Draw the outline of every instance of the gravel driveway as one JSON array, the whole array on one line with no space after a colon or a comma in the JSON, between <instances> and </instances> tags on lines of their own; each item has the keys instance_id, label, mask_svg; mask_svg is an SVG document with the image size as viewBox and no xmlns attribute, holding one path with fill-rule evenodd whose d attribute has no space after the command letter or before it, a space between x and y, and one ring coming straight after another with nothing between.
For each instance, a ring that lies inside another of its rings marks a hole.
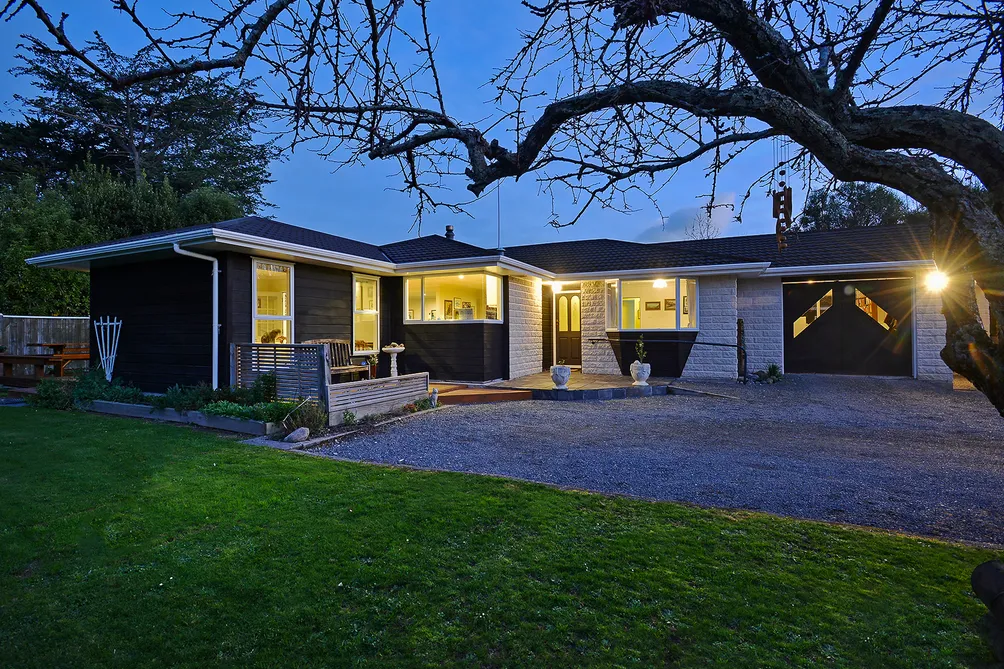
<instances>
[{"instance_id":1,"label":"gravel driveway","mask_svg":"<svg viewBox=\"0 0 1004 669\"><path fill-rule=\"evenodd\" d=\"M518 402L443 409L322 448L320 453L341 458L503 476L590 490L712 506L754 509L792 516L867 525L946 538L1004 545L1004 420L978 392L949 391L916 381L791 375L776 385L690 384L680 385L734 395L738 400L698 396L673 396L600 402Z\"/></svg>"}]
</instances>

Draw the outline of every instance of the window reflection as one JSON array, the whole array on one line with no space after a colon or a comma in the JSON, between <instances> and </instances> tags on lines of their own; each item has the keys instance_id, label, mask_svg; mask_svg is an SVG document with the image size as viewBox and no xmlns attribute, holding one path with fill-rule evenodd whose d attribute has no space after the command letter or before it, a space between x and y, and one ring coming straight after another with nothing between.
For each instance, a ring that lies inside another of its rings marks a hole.
<instances>
[{"instance_id":1,"label":"window reflection","mask_svg":"<svg viewBox=\"0 0 1004 669\"><path fill-rule=\"evenodd\" d=\"M794 322L793 326L794 330L793 337L797 337L833 305L833 290L831 289L807 310Z\"/></svg>"}]
</instances>

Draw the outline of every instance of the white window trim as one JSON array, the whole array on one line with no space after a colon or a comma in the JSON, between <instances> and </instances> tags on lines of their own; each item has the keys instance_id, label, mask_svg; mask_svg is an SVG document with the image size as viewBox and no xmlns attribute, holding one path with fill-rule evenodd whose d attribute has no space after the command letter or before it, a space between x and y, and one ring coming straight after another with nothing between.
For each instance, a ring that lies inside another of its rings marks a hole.
<instances>
[{"instance_id":1,"label":"white window trim","mask_svg":"<svg viewBox=\"0 0 1004 669\"><path fill-rule=\"evenodd\" d=\"M380 284L380 278L376 276L363 274L352 273L352 322L351 326L352 340L352 352L353 356L369 355L380 353L380 309L381 305ZM358 314L376 314L376 337L374 343L376 347L372 350L356 350L355 345L357 339L355 335L355 316ZM356 300L356 284L357 278L372 280L376 282L376 310L361 310L357 309Z\"/></svg>"},{"instance_id":2,"label":"white window trim","mask_svg":"<svg viewBox=\"0 0 1004 669\"><path fill-rule=\"evenodd\" d=\"M295 343L295 280L294 275L295 269L294 264L266 258L252 256L252 272L251 311L251 338L256 344L256 324L258 320L281 321L290 321L290 344ZM290 299L289 310L289 316L259 316L257 312L257 265L260 262L289 268Z\"/></svg>"},{"instance_id":3,"label":"white window trim","mask_svg":"<svg viewBox=\"0 0 1004 669\"><path fill-rule=\"evenodd\" d=\"M694 327L624 329L622 326L623 314L622 302L623 300L622 279L616 279L617 294L616 327L611 327L609 323L605 323L606 332L696 332L700 330L700 282L699 277L687 276L679 276L674 279L675 283L676 305L676 323L680 325L682 313L681 281L693 279L695 283L695 291L692 302L689 306L695 322ZM606 290L607 284L614 282L612 280L604 281L603 299L605 320L607 315ZM633 278L629 281L655 281L661 277L641 278Z\"/></svg>"},{"instance_id":4,"label":"white window trim","mask_svg":"<svg viewBox=\"0 0 1004 669\"><path fill-rule=\"evenodd\" d=\"M499 312L499 319L441 320L408 319L408 298L407 281L420 281L421 315L425 314L425 293L424 282L427 276L442 277L442 274L432 275L423 275L407 276L402 279L403 297L403 321L405 325L445 325L468 324L501 324L505 322L503 277L487 272L464 273L468 276L494 276L499 282L499 302L498 306ZM444 276L459 276L458 273ZM485 289L485 296L487 301L487 289Z\"/></svg>"}]
</instances>

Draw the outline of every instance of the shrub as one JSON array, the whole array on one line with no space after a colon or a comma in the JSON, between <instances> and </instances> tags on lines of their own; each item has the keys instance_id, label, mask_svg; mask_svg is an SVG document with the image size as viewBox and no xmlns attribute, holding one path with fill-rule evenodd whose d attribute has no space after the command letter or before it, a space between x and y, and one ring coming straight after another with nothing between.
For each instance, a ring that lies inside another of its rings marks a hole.
<instances>
[{"instance_id":1,"label":"shrub","mask_svg":"<svg viewBox=\"0 0 1004 669\"><path fill-rule=\"evenodd\" d=\"M322 405L316 401L311 400L299 403L290 414L283 422L284 427L290 431L294 430L300 427L307 427L313 434L327 426L327 415Z\"/></svg>"},{"instance_id":2,"label":"shrub","mask_svg":"<svg viewBox=\"0 0 1004 669\"><path fill-rule=\"evenodd\" d=\"M98 400L128 403L138 403L145 404L150 402L147 396L139 389L124 383L118 378L109 383L106 379L101 369L93 369L77 377L73 390L73 396L76 401L86 404Z\"/></svg>"},{"instance_id":3,"label":"shrub","mask_svg":"<svg viewBox=\"0 0 1004 669\"><path fill-rule=\"evenodd\" d=\"M160 410L171 408L183 412L199 410L212 403L223 402L245 406L251 406L277 402L277 380L275 374L267 373L258 377L250 387L221 388L214 390L206 383L186 386L176 385L168 388L164 395L150 398L152 406Z\"/></svg>"},{"instance_id":4,"label":"shrub","mask_svg":"<svg viewBox=\"0 0 1004 669\"><path fill-rule=\"evenodd\" d=\"M276 423L281 422L296 406L290 402L265 402L252 405L244 405L225 400L205 404L201 409L202 414L216 416L222 416Z\"/></svg>"},{"instance_id":5,"label":"shrub","mask_svg":"<svg viewBox=\"0 0 1004 669\"><path fill-rule=\"evenodd\" d=\"M69 381L62 381L54 379L43 379L36 388L36 394L28 396L28 402L32 407L62 410L72 409L74 405L73 390L73 383Z\"/></svg>"},{"instance_id":6,"label":"shrub","mask_svg":"<svg viewBox=\"0 0 1004 669\"><path fill-rule=\"evenodd\" d=\"M342 418L342 424L348 426L352 426L357 424L357 418L355 413L351 411L347 410L343 411Z\"/></svg>"}]
</instances>

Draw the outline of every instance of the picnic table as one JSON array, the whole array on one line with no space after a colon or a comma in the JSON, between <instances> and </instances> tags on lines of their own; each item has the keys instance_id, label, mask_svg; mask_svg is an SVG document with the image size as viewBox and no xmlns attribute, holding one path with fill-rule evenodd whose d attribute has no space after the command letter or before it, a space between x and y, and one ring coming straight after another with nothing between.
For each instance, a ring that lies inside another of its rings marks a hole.
<instances>
[{"instance_id":1,"label":"picnic table","mask_svg":"<svg viewBox=\"0 0 1004 669\"><path fill-rule=\"evenodd\" d=\"M64 376L65 370L69 363L80 360L90 360L89 346L85 344L55 343L43 343L41 344L26 344L27 347L50 349L51 353L33 354L0 354L0 363L3 377L13 377L14 365L26 365L33 368L33 376L37 379L44 378L45 366L52 366L54 375L58 377Z\"/></svg>"}]
</instances>

